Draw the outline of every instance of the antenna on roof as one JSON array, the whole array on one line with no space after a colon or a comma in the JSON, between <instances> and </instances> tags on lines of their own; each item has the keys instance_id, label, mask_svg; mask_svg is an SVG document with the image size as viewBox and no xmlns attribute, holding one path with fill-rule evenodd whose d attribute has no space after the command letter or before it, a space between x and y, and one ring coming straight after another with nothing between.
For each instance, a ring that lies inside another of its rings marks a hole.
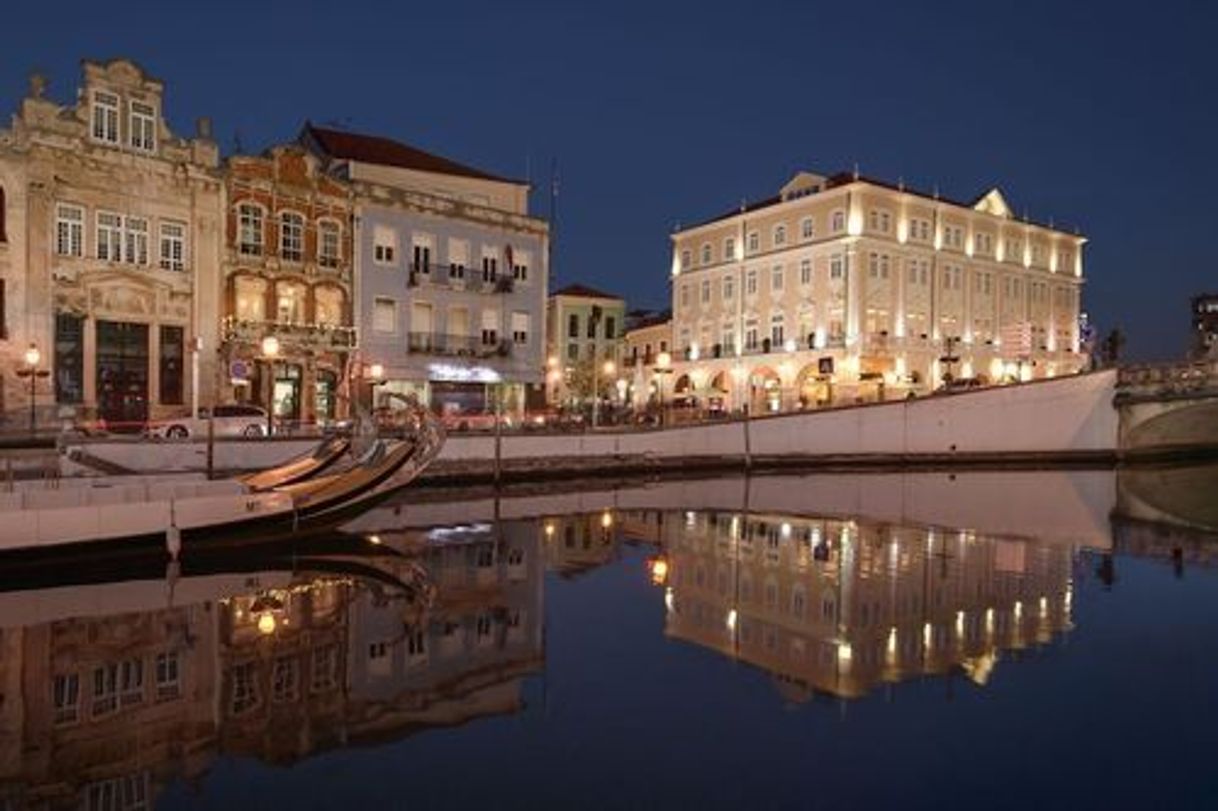
<instances>
[{"instance_id":1,"label":"antenna on roof","mask_svg":"<svg viewBox=\"0 0 1218 811\"><path fill-rule=\"evenodd\" d=\"M899 176L898 181L898 190L904 193L905 187L904 181L903 176Z\"/></svg>"},{"instance_id":2,"label":"antenna on roof","mask_svg":"<svg viewBox=\"0 0 1218 811\"><path fill-rule=\"evenodd\" d=\"M933 187L933 198L938 201L940 194L938 184L936 183Z\"/></svg>"},{"instance_id":3,"label":"antenna on roof","mask_svg":"<svg viewBox=\"0 0 1218 811\"><path fill-rule=\"evenodd\" d=\"M740 200L740 204L739 209L740 213L745 213L747 209L747 203L746 198L742 196Z\"/></svg>"},{"instance_id":4,"label":"antenna on roof","mask_svg":"<svg viewBox=\"0 0 1218 811\"><path fill-rule=\"evenodd\" d=\"M855 161L853 167L853 180L857 181L859 178L859 166L857 161Z\"/></svg>"}]
</instances>

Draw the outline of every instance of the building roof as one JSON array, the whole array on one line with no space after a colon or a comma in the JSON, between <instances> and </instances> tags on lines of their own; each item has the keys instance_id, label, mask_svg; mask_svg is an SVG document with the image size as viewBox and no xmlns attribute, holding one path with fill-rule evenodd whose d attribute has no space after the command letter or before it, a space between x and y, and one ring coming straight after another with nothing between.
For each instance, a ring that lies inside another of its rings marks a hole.
<instances>
[{"instance_id":1,"label":"building roof","mask_svg":"<svg viewBox=\"0 0 1218 811\"><path fill-rule=\"evenodd\" d=\"M619 301L623 300L621 297L609 294L578 283L568 285L551 293L551 297L564 296L572 296L590 298L598 298Z\"/></svg>"},{"instance_id":2,"label":"building roof","mask_svg":"<svg viewBox=\"0 0 1218 811\"><path fill-rule=\"evenodd\" d=\"M311 139L330 157L367 163L393 166L420 171L508 183L527 185L527 182L495 175L451 160L386 137L324 128L306 122L302 135Z\"/></svg>"},{"instance_id":3,"label":"building roof","mask_svg":"<svg viewBox=\"0 0 1218 811\"><path fill-rule=\"evenodd\" d=\"M641 311L637 310L627 313L627 331L630 332L666 324L672 321L672 312L668 309L660 311Z\"/></svg>"},{"instance_id":4,"label":"building roof","mask_svg":"<svg viewBox=\"0 0 1218 811\"><path fill-rule=\"evenodd\" d=\"M1006 208L1006 202L997 188L991 188L980 194L970 201L963 201L943 196L937 192L931 193L901 184L897 184L871 177L860 175L854 172L839 172L824 179L823 190L829 190L857 182L891 190L962 208L981 210L980 205L983 201L996 199L1001 201L1001 208ZM786 201L782 194L754 201L744 201L735 209L678 230L683 231L708 225L740 215L751 213ZM1017 218L1007 209L1007 216L1012 220L1065 233L1069 233L1060 227L1032 220L1026 217ZM990 214L999 208L988 206Z\"/></svg>"}]
</instances>

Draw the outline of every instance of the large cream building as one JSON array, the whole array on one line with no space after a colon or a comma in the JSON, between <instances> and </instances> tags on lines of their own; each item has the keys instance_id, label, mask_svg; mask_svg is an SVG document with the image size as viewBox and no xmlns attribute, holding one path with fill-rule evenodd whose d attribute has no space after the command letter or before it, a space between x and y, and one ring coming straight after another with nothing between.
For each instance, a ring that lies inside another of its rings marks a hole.
<instances>
[{"instance_id":1,"label":"large cream building","mask_svg":"<svg viewBox=\"0 0 1218 811\"><path fill-rule=\"evenodd\" d=\"M776 196L673 234L674 395L698 398L723 397L737 410L751 399L753 411L769 411L925 393L953 376L995 383L1073 373L1084 367L1078 328L1084 237L1016 216L996 188L969 204L848 173L826 177L801 171Z\"/></svg>"},{"instance_id":2,"label":"large cream building","mask_svg":"<svg viewBox=\"0 0 1218 811\"><path fill-rule=\"evenodd\" d=\"M6 222L0 245L0 413L22 421L29 402L29 378L17 377L30 347L38 349L39 369L52 374L36 382L40 422L54 416L136 423L191 404L201 381L212 380L218 322L218 254L222 188L218 172L218 150L204 121L196 138L182 138L170 131L163 114L164 85L128 60L83 63L83 83L72 101L63 105L45 96L45 81L36 76L9 129L0 130L0 201Z\"/></svg>"}]
</instances>

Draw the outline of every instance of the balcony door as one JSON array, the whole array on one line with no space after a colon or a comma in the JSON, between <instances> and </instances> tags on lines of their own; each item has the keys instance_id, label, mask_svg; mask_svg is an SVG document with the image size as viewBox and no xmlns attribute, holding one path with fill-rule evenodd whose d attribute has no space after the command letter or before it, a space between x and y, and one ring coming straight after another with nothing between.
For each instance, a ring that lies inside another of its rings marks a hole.
<instances>
[{"instance_id":1,"label":"balcony door","mask_svg":"<svg viewBox=\"0 0 1218 811\"><path fill-rule=\"evenodd\" d=\"M415 345L424 351L431 351L434 347L434 327L433 308L430 303L416 302L412 304L410 329L412 341Z\"/></svg>"},{"instance_id":2,"label":"balcony door","mask_svg":"<svg viewBox=\"0 0 1218 811\"><path fill-rule=\"evenodd\" d=\"M449 341L455 354L462 355L472 354L473 348L470 338L470 316L468 308L462 307L456 307L449 311L447 331Z\"/></svg>"}]
</instances>

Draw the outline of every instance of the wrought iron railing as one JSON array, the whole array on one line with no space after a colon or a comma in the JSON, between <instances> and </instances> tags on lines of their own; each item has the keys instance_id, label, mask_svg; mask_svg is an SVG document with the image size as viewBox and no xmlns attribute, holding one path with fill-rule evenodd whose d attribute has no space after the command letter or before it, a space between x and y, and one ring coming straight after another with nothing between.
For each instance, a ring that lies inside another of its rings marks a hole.
<instances>
[{"instance_id":1,"label":"wrought iron railing","mask_svg":"<svg viewBox=\"0 0 1218 811\"><path fill-rule=\"evenodd\" d=\"M427 332L410 332L408 336L407 346L410 353L460 357L485 357L510 355L512 342L505 340L484 341L481 336L455 335Z\"/></svg>"},{"instance_id":2,"label":"wrought iron railing","mask_svg":"<svg viewBox=\"0 0 1218 811\"><path fill-rule=\"evenodd\" d=\"M321 324L308 324L274 321L240 320L228 315L222 323L222 340L231 343L258 345L265 337L274 336L285 346L325 351L350 351L358 346L356 330L352 327Z\"/></svg>"}]
</instances>

